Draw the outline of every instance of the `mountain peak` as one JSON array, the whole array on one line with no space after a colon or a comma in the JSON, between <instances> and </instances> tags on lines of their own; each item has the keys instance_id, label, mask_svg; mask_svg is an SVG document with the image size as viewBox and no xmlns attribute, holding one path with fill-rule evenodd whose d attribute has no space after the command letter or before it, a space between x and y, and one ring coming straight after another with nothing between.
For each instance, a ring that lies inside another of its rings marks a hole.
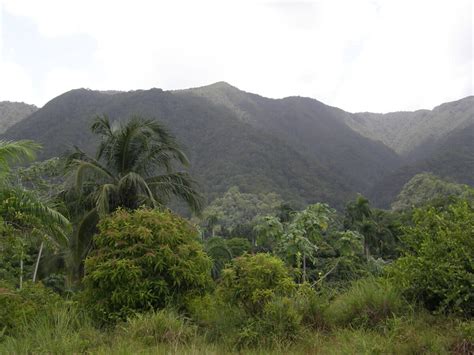
<instances>
[{"instance_id":1,"label":"mountain peak","mask_svg":"<svg viewBox=\"0 0 474 355\"><path fill-rule=\"evenodd\" d=\"M203 86L203 88L207 88L224 89L234 89L238 90L239 89L230 84L224 81L219 81L212 84L205 86Z\"/></svg>"}]
</instances>

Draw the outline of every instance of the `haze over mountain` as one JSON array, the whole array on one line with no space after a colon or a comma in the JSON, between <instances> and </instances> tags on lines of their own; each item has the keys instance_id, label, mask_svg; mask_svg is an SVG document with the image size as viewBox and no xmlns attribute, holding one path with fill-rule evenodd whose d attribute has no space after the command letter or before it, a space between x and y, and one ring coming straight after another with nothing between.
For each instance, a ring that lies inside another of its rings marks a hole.
<instances>
[{"instance_id":1,"label":"haze over mountain","mask_svg":"<svg viewBox=\"0 0 474 355\"><path fill-rule=\"evenodd\" d=\"M347 122L352 128L367 137L379 140L398 153L402 155L409 155L415 151L419 154L427 153L429 146L452 131L463 128L474 122L474 95L460 100L443 104L434 108L433 110L419 110L412 112L396 112L384 114L364 113L359 113L349 116ZM416 149L424 145L424 149Z\"/></svg>"},{"instance_id":2,"label":"haze over mountain","mask_svg":"<svg viewBox=\"0 0 474 355\"><path fill-rule=\"evenodd\" d=\"M110 91L104 92L81 89L70 91L50 101L43 107L9 129L4 136L13 139L35 139L44 145L42 158L59 155L74 144L92 153L97 143L88 128L94 115L107 114L113 119L125 119L134 113L155 118L165 124L185 147L191 161L191 171L197 178L209 199L217 196L234 184L249 192L275 191L296 204L324 201L340 207L357 192L367 195L380 206L388 207L406 182L417 173L428 171L467 184L473 184L474 168L472 158L474 151L472 132L474 126L473 97L442 105L431 111L400 112L383 115L366 113L352 114L310 98L294 97L271 99L242 91L224 82L220 82L205 87L173 91L156 89L125 92Z\"/></svg>"},{"instance_id":3,"label":"haze over mountain","mask_svg":"<svg viewBox=\"0 0 474 355\"><path fill-rule=\"evenodd\" d=\"M4 133L7 129L16 123L22 120L34 112L38 109L35 105L31 105L20 102L0 101L0 133Z\"/></svg>"}]
</instances>

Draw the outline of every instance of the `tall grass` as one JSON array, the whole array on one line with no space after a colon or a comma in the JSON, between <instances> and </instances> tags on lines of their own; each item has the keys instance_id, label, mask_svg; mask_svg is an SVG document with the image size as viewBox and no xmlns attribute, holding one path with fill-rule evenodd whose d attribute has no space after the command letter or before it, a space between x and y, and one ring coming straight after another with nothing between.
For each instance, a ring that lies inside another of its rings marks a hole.
<instances>
[{"instance_id":1,"label":"tall grass","mask_svg":"<svg viewBox=\"0 0 474 355\"><path fill-rule=\"evenodd\" d=\"M19 333L14 337L6 337L4 341L0 346L0 352L11 353L64 353L83 352L101 342L105 334L95 329L86 314L78 309L76 305L72 303L59 304L55 309L49 309L33 318L25 319L19 327Z\"/></svg>"},{"instance_id":2,"label":"tall grass","mask_svg":"<svg viewBox=\"0 0 474 355\"><path fill-rule=\"evenodd\" d=\"M261 315L252 317L231 306L220 303L210 295L195 300L190 307L189 318L168 309L137 315L118 325L114 328L102 329L95 328L88 316L73 303L64 302L54 309L41 313L17 326L17 334L6 336L0 342L0 354L68 354L77 353L100 354L229 354L237 353L256 354L471 354L474 349L474 321L453 319L439 315L434 316L419 310L414 310L402 300L392 286L380 280L368 279L355 282L351 288L331 301L314 292L300 292L291 297L278 297L268 303Z\"/></svg>"},{"instance_id":3,"label":"tall grass","mask_svg":"<svg viewBox=\"0 0 474 355\"><path fill-rule=\"evenodd\" d=\"M327 311L327 315L330 322L335 326L368 327L375 327L382 324L389 318L398 315L402 315L408 313L411 309L394 286L388 280L373 278L368 278L355 281L348 290L337 297L331 304Z\"/></svg>"}]
</instances>

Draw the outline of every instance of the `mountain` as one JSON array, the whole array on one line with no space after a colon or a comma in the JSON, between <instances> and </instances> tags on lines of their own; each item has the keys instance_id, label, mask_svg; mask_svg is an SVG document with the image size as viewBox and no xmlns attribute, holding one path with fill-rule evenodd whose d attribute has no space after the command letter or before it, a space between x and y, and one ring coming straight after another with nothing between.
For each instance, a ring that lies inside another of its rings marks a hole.
<instances>
[{"instance_id":1,"label":"mountain","mask_svg":"<svg viewBox=\"0 0 474 355\"><path fill-rule=\"evenodd\" d=\"M16 123L22 120L34 112L39 109L36 106L27 104L20 102L0 101L0 134L5 132L9 128Z\"/></svg>"},{"instance_id":2,"label":"mountain","mask_svg":"<svg viewBox=\"0 0 474 355\"><path fill-rule=\"evenodd\" d=\"M425 157L434 150L438 141L453 131L466 127L474 122L474 95L460 100L443 104L434 108L433 110L420 110L413 112L396 112L384 114L364 113L358 113L347 117L347 124L355 130L363 135L380 141L401 155L405 156L413 160Z\"/></svg>"},{"instance_id":3,"label":"mountain","mask_svg":"<svg viewBox=\"0 0 474 355\"><path fill-rule=\"evenodd\" d=\"M239 120L288 142L299 151L320 161L323 166L349 184L355 192L366 193L370 190L371 186L387 172L393 170L401 164L401 160L396 153L382 144L362 136L349 127L346 123L346 117L352 115L342 110L326 105L316 100L302 97L291 97L275 100L244 92L226 83L221 82L206 87L188 90L198 96L206 98L211 104L223 106L232 111Z\"/></svg>"},{"instance_id":4,"label":"mountain","mask_svg":"<svg viewBox=\"0 0 474 355\"><path fill-rule=\"evenodd\" d=\"M89 128L94 115L108 114L112 120L121 120L137 114L158 119L167 126L183 145L191 161L191 172L197 178L209 200L218 196L235 184L244 192L276 192L296 205L324 201L340 208L357 193L366 194L377 207L389 207L403 187L413 176L426 171L457 182L474 185L473 147L473 97L441 105L432 110L380 114L362 113L352 114L310 98L294 97L271 99L243 91L224 82L219 82L208 86L183 90L167 91L156 89L125 92L113 91L72 90L51 100L45 106L11 127L3 135L10 139L34 139L43 144L44 148L41 158L56 156L76 145L90 153L94 152L97 143Z\"/></svg>"},{"instance_id":5,"label":"mountain","mask_svg":"<svg viewBox=\"0 0 474 355\"><path fill-rule=\"evenodd\" d=\"M466 127L457 129L451 132L446 136L431 145L432 152L426 157L410 163L405 164L395 171L388 174L377 183L374 186L369 195L376 205L380 207L387 208L396 197L406 183L415 175L424 172L428 172L449 180L459 183L474 186L474 123Z\"/></svg>"},{"instance_id":6,"label":"mountain","mask_svg":"<svg viewBox=\"0 0 474 355\"><path fill-rule=\"evenodd\" d=\"M421 173L416 175L405 184L392 205L392 210L401 210L413 207L417 207L422 205L437 198L446 198L452 196L474 200L474 189L466 185L449 182L429 173Z\"/></svg>"},{"instance_id":7,"label":"mountain","mask_svg":"<svg viewBox=\"0 0 474 355\"><path fill-rule=\"evenodd\" d=\"M165 124L185 147L191 161L191 172L198 178L209 200L223 193L230 186L237 185L245 192L275 191L296 204L324 201L340 207L356 192L365 193L386 171L395 169L400 163L398 156L382 144L363 137L345 124L343 116L349 114L311 99L295 97L278 100L269 99L239 90L226 83L219 83L202 88L177 91L165 91L156 89L127 92L101 92L82 89L70 91L52 100L39 110L9 129L5 135L11 139L35 139L45 146L41 158L59 155L74 144L90 152L94 151L96 142L89 129L92 118L98 114L107 114L113 119L118 118L123 119L135 114L156 118Z\"/></svg>"}]
</instances>

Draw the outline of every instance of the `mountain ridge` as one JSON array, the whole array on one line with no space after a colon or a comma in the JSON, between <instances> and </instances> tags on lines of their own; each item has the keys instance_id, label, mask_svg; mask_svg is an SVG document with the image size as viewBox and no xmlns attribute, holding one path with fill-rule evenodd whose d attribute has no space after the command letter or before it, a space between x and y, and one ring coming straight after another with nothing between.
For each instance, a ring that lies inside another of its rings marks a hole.
<instances>
[{"instance_id":1,"label":"mountain ridge","mask_svg":"<svg viewBox=\"0 0 474 355\"><path fill-rule=\"evenodd\" d=\"M362 114L353 114L311 98L296 96L274 99L243 91L223 81L202 87L167 91L157 88L124 92L114 91L96 91L88 89L73 89L51 100L45 106L11 127L4 136L10 139L34 139L45 145L41 158L56 156L74 144L92 153L96 144L89 130L91 119L96 115L106 114L117 121L137 114L155 118L163 122L186 148L192 162L191 172L197 176L209 198L213 198L233 185L241 186L242 191L276 191L298 204L325 201L340 207L357 192L367 195L381 206L388 206L412 173L420 172L419 164L441 170L434 165L423 162L434 154L453 129L432 141L421 143L409 154L400 154L370 134L363 134L353 127L355 121L368 119ZM465 121L466 104L472 97L456 101L464 111L453 113ZM448 103L437 106L440 112L455 110L457 106ZM464 154L459 149L453 152L455 162ZM407 114L417 114L435 111L419 110ZM470 174L470 166L462 174ZM440 122L446 122L446 117L441 117ZM444 159L431 159L439 163ZM465 180L464 175L457 178Z\"/></svg>"}]
</instances>

